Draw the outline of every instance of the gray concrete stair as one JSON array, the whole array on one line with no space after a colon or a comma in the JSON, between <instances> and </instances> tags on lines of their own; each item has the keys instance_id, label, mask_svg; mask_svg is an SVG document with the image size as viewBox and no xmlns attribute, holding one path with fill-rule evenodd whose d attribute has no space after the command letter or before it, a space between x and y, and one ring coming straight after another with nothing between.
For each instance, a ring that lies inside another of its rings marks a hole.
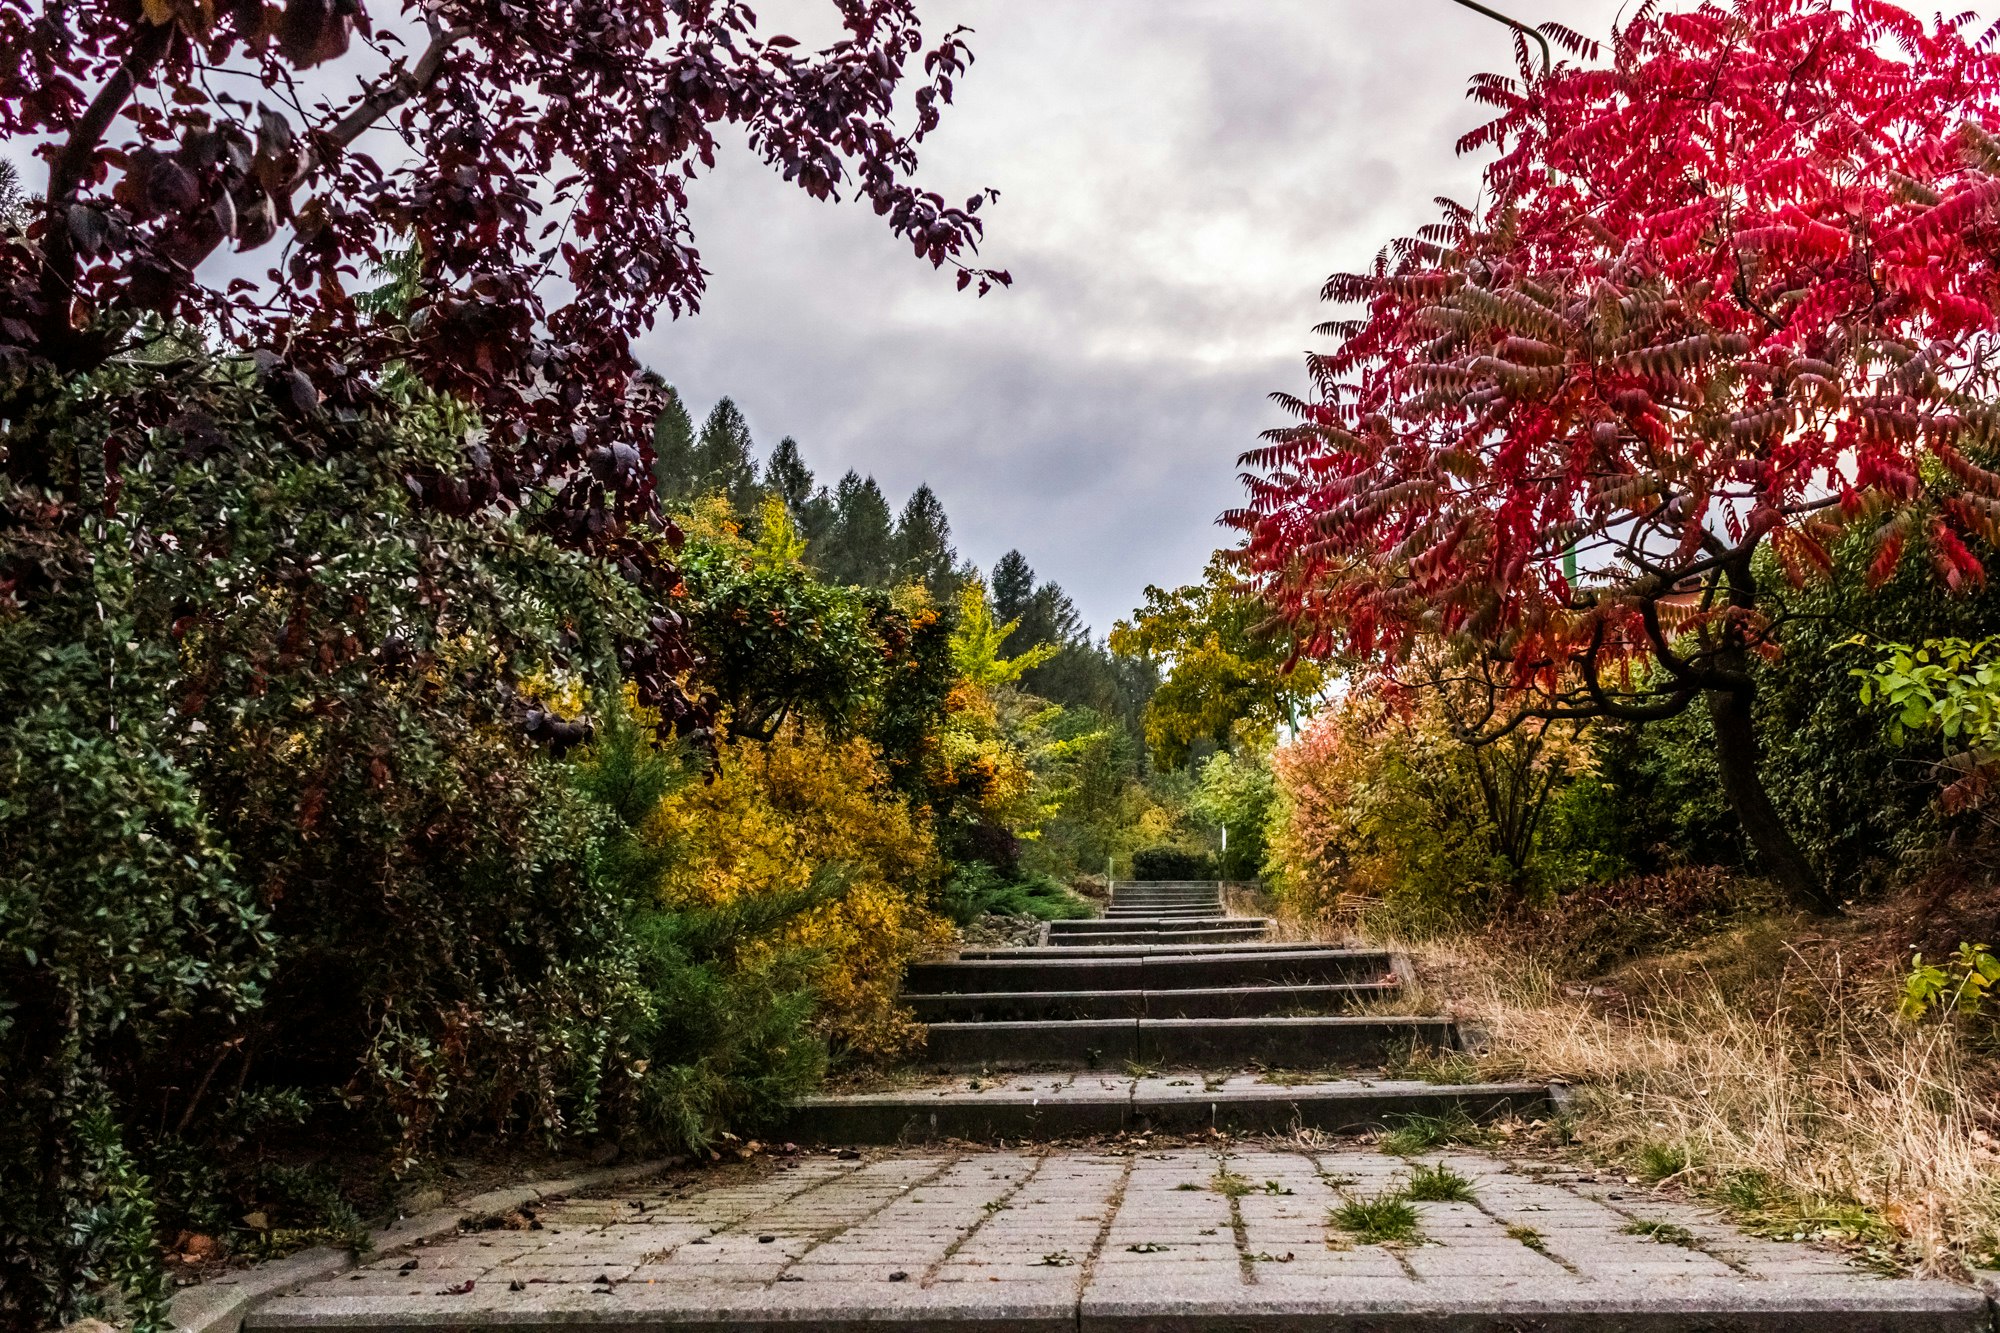
<instances>
[{"instance_id":1,"label":"gray concrete stair","mask_svg":"<svg viewBox=\"0 0 2000 1333\"><path fill-rule=\"evenodd\" d=\"M1079 921L1052 923L1047 939L1049 944L1068 947L1123 943L1134 944L1259 942L1268 932L1268 922L1253 919L1178 920L1167 918L1096 918Z\"/></svg>"},{"instance_id":2,"label":"gray concrete stair","mask_svg":"<svg viewBox=\"0 0 2000 1333\"><path fill-rule=\"evenodd\" d=\"M918 1020L928 1023L963 1022L1020 1022L1120 1018L1228 1018L1337 1012L1368 1001L1392 998L1400 988L1394 982L1372 982L1298 986L1252 986L1165 990L1006 991L906 996Z\"/></svg>"},{"instance_id":3,"label":"gray concrete stair","mask_svg":"<svg viewBox=\"0 0 2000 1333\"><path fill-rule=\"evenodd\" d=\"M931 1068L950 1070L1101 1069L1121 1071L1131 1067L1226 1069L1262 1066L1295 1069L1327 1069L1366 1063L1377 1065L1392 1053L1413 1048L1449 1048L1455 1040L1450 1019L1396 1016L1311 1016L1297 1017L1077 1019L1018 1022L946 1022L929 1024L924 1063Z\"/></svg>"},{"instance_id":4,"label":"gray concrete stair","mask_svg":"<svg viewBox=\"0 0 2000 1333\"><path fill-rule=\"evenodd\" d=\"M1034 950L1035 957L1011 957L1009 951L995 951L982 958L911 965L906 975L904 994L1052 990L1152 990L1335 983L1386 980L1394 970L1391 955L1380 950L1303 946L1280 950L1175 952L1142 947L1119 955L1070 957L1071 950Z\"/></svg>"},{"instance_id":5,"label":"gray concrete stair","mask_svg":"<svg viewBox=\"0 0 2000 1333\"><path fill-rule=\"evenodd\" d=\"M1220 917L1190 920L1176 917L1101 917L1052 922L1049 931L1051 939L1116 932L1140 931L1155 928L1180 932L1216 932L1245 933L1261 938L1269 929L1269 920L1262 918L1238 918Z\"/></svg>"},{"instance_id":6,"label":"gray concrete stair","mask_svg":"<svg viewBox=\"0 0 2000 1333\"><path fill-rule=\"evenodd\" d=\"M1169 941L1138 944L1092 942L1041 946L974 948L961 950L956 957L966 961L1045 958L1133 958L1145 956L1184 957L1249 955L1321 951L1349 951L1346 946L1290 941L1253 940L1246 942Z\"/></svg>"},{"instance_id":7,"label":"gray concrete stair","mask_svg":"<svg viewBox=\"0 0 2000 1333\"><path fill-rule=\"evenodd\" d=\"M1281 1134L1303 1125L1333 1133L1363 1132L1414 1115L1442 1118L1458 1115L1481 1121L1507 1116L1529 1117L1551 1113L1546 1085L1511 1083L1457 1087L1412 1082L1339 1079L1274 1085L1249 1075L1210 1080L1160 1075L1110 1079L1086 1075L1051 1083L1042 1078L974 1088L962 1079L940 1088L810 1099L778 1132L794 1142L852 1144L920 1143L948 1139L981 1142L1044 1140L1135 1132Z\"/></svg>"}]
</instances>

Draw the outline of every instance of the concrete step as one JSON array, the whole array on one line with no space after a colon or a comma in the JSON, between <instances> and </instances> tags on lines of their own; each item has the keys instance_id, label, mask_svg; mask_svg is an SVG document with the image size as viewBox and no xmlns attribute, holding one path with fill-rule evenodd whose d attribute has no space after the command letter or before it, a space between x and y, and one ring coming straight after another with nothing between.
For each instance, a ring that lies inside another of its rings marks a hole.
<instances>
[{"instance_id":1,"label":"concrete step","mask_svg":"<svg viewBox=\"0 0 2000 1333\"><path fill-rule=\"evenodd\" d=\"M1214 955L1256 955L1268 953L1332 953L1349 954L1357 951L1351 946L1302 942L1261 940L1245 942L1172 941L1136 944L1105 944L1095 939L1072 944L1020 947L969 948L957 954L959 959L976 961L1049 958L1070 959L1084 957L1131 958L1152 955L1175 958Z\"/></svg>"},{"instance_id":2,"label":"concrete step","mask_svg":"<svg viewBox=\"0 0 2000 1333\"><path fill-rule=\"evenodd\" d=\"M981 992L906 997L917 1018L924 1023L967 1022L1036 1022L1070 1020L1138 1018L1213 1018L1334 1013L1361 1002L1392 998L1399 988L1392 982L1371 982L1290 987L1233 987L1152 991L1140 990L1096 990L1065 992Z\"/></svg>"},{"instance_id":3,"label":"concrete step","mask_svg":"<svg viewBox=\"0 0 2000 1333\"><path fill-rule=\"evenodd\" d=\"M1119 1070L1132 1066L1216 1069L1239 1069L1247 1066L1317 1069L1379 1062L1393 1051L1412 1047L1449 1048L1455 1041L1453 1023L1446 1018L1321 1016L1301 1017L1089 1019L1047 1022L958 1022L929 1024L923 1063L933 1068L981 1070L1072 1068Z\"/></svg>"},{"instance_id":4,"label":"concrete step","mask_svg":"<svg viewBox=\"0 0 2000 1333\"><path fill-rule=\"evenodd\" d=\"M1254 1075L1217 1080L1160 1077L1104 1079L1094 1076L1046 1085L968 1090L961 1084L950 1088L807 1099L777 1133L778 1137L800 1143L856 1145L903 1144L945 1139L981 1142L1058 1139L1127 1132L1269 1134L1307 1128L1332 1133L1366 1132L1412 1116L1440 1118L1461 1114L1476 1121L1549 1115L1553 1110L1547 1085L1520 1083L1457 1086L1339 1079L1285 1086L1261 1083Z\"/></svg>"},{"instance_id":5,"label":"concrete step","mask_svg":"<svg viewBox=\"0 0 2000 1333\"><path fill-rule=\"evenodd\" d=\"M1268 924L1261 921L1181 921L1153 919L1101 919L1090 923L1088 929L1051 930L1046 940L1049 946L1075 947L1106 943L1203 943L1258 942L1268 934Z\"/></svg>"},{"instance_id":6,"label":"concrete step","mask_svg":"<svg viewBox=\"0 0 2000 1333\"><path fill-rule=\"evenodd\" d=\"M1387 980L1392 970L1391 955L1383 951L1327 949L1255 950L1248 947L1228 952L1155 953L1141 949L1136 955L1092 957L1049 956L1039 949L1034 957L1000 957L914 964L907 970L904 995L1001 991L1152 990L1337 983Z\"/></svg>"},{"instance_id":7,"label":"concrete step","mask_svg":"<svg viewBox=\"0 0 2000 1333\"><path fill-rule=\"evenodd\" d=\"M1178 930L1264 930L1271 924L1267 918L1220 917L1210 922L1192 923L1177 917L1131 917L1111 918L1100 917L1050 922L1050 936L1071 935L1086 935L1111 931L1126 931L1144 929L1153 924Z\"/></svg>"},{"instance_id":8,"label":"concrete step","mask_svg":"<svg viewBox=\"0 0 2000 1333\"><path fill-rule=\"evenodd\" d=\"M1231 919L1216 908L1174 907L1135 907L1127 908L1114 906L1108 909L1100 919L1182 920L1195 919L1223 921Z\"/></svg>"},{"instance_id":9,"label":"concrete step","mask_svg":"<svg viewBox=\"0 0 2000 1333\"><path fill-rule=\"evenodd\" d=\"M1263 939L1265 932L1262 928L1241 931L1227 930L1216 931L1202 930L1177 931L1169 928L1154 927L1146 930L1111 932L1093 935L1051 936L1051 946L1068 949L1085 948L1095 945L1116 944L1135 945L1218 942L1256 943Z\"/></svg>"}]
</instances>

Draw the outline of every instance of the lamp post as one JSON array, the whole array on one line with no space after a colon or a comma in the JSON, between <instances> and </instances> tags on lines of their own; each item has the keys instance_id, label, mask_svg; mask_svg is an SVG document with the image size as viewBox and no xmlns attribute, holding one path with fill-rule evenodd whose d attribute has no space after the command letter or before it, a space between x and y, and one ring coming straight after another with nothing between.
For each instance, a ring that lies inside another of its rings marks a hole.
<instances>
[{"instance_id":1,"label":"lamp post","mask_svg":"<svg viewBox=\"0 0 2000 1333\"><path fill-rule=\"evenodd\" d=\"M1552 68L1552 51L1548 40L1538 31L1475 0L1454 0L1460 5L1510 27L1539 44L1543 60L1543 71L1546 76Z\"/></svg>"}]
</instances>

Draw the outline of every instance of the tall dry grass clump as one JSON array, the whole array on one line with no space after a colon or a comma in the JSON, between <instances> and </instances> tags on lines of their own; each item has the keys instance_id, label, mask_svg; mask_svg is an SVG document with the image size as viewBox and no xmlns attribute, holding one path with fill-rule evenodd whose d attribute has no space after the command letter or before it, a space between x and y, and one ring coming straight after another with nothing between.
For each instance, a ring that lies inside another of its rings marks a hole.
<instances>
[{"instance_id":1,"label":"tall dry grass clump","mask_svg":"<svg viewBox=\"0 0 2000 1333\"><path fill-rule=\"evenodd\" d=\"M1484 1077L1561 1080L1574 1098L1551 1139L1647 1183L1675 1182L1726 1206L1752 1228L1768 1234L1853 1242L1883 1259L1945 1274L2000 1264L2000 1073L1991 1032L1948 1021L1911 1022L1894 1011L1900 978L1879 962L1855 968L1839 942L1800 938L1799 923L1767 921L1733 930L1693 950L1627 967L1597 984L1584 984L1531 949L1482 937L1401 945L1456 1015L1484 1026L1492 1042L1475 1063Z\"/></svg>"}]
</instances>

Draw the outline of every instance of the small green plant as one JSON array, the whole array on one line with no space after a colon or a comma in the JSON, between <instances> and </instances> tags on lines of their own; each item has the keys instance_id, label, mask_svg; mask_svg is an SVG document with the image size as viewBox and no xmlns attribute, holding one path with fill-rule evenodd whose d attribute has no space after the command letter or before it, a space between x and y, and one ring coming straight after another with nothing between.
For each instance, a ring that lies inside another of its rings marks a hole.
<instances>
[{"instance_id":1,"label":"small green plant","mask_svg":"<svg viewBox=\"0 0 2000 1333\"><path fill-rule=\"evenodd\" d=\"M1220 1167L1211 1178L1210 1189L1214 1192L1230 1198L1239 1198L1251 1192L1252 1188L1251 1183L1244 1177L1231 1171L1226 1167Z\"/></svg>"},{"instance_id":2,"label":"small green plant","mask_svg":"<svg viewBox=\"0 0 2000 1333\"><path fill-rule=\"evenodd\" d=\"M1332 1225L1350 1234L1356 1242L1364 1244L1413 1243L1422 1238L1417 1212L1402 1193L1388 1192L1371 1197L1355 1197L1332 1211L1328 1219Z\"/></svg>"},{"instance_id":3,"label":"small green plant","mask_svg":"<svg viewBox=\"0 0 2000 1333\"><path fill-rule=\"evenodd\" d=\"M1129 1245L1125 1247L1128 1252L1143 1254L1160 1253L1169 1251L1171 1247L1162 1243L1147 1241Z\"/></svg>"},{"instance_id":4,"label":"small green plant","mask_svg":"<svg viewBox=\"0 0 2000 1333\"><path fill-rule=\"evenodd\" d=\"M1926 963L1921 953L1915 955L1904 985L1899 1008L1903 1016L1916 1022L1934 1014L1980 1014L2000 978L2000 959L1985 944L1960 943L1956 952L1941 965Z\"/></svg>"},{"instance_id":5,"label":"small green plant","mask_svg":"<svg viewBox=\"0 0 2000 1333\"><path fill-rule=\"evenodd\" d=\"M1890 737L1900 745L1908 732L1938 730L1947 740L1962 740L1971 748L2000 736L2000 635L1976 641L1953 638L1936 639L1917 646L1895 643L1879 644L1880 656L1874 666L1850 672L1861 680L1860 699L1864 707L1874 704L1878 696L1882 705L1893 712Z\"/></svg>"},{"instance_id":6,"label":"small green plant","mask_svg":"<svg viewBox=\"0 0 2000 1333\"><path fill-rule=\"evenodd\" d=\"M1410 1115L1394 1118L1376 1145L1384 1152L1399 1156L1415 1156L1450 1144L1479 1144L1487 1140L1486 1132L1461 1110L1455 1108L1441 1116Z\"/></svg>"},{"instance_id":7,"label":"small green plant","mask_svg":"<svg viewBox=\"0 0 2000 1333\"><path fill-rule=\"evenodd\" d=\"M1698 1248L1698 1238L1687 1228L1660 1219L1635 1219L1622 1228L1624 1234L1647 1238L1663 1244L1675 1245L1685 1248Z\"/></svg>"},{"instance_id":8,"label":"small green plant","mask_svg":"<svg viewBox=\"0 0 2000 1333\"><path fill-rule=\"evenodd\" d=\"M1262 1192L1267 1195L1280 1196L1288 1196L1293 1195L1294 1191L1277 1180L1267 1179L1262 1184Z\"/></svg>"},{"instance_id":9,"label":"small green plant","mask_svg":"<svg viewBox=\"0 0 2000 1333\"><path fill-rule=\"evenodd\" d=\"M1507 1236L1528 1248L1544 1255L1548 1254L1546 1237L1536 1229L1524 1224L1511 1224L1506 1229Z\"/></svg>"},{"instance_id":10,"label":"small green plant","mask_svg":"<svg viewBox=\"0 0 2000 1333\"><path fill-rule=\"evenodd\" d=\"M1412 1041L1400 1045L1391 1052L1385 1063L1387 1071L1394 1077L1410 1079L1438 1085L1455 1086L1477 1083L1483 1081L1477 1061L1463 1052L1443 1050L1435 1046Z\"/></svg>"},{"instance_id":11,"label":"small green plant","mask_svg":"<svg viewBox=\"0 0 2000 1333\"><path fill-rule=\"evenodd\" d=\"M1476 1196L1470 1180L1454 1171L1442 1161L1432 1165L1416 1164L1412 1166L1409 1179L1404 1192L1408 1199L1423 1202L1473 1202Z\"/></svg>"},{"instance_id":12,"label":"small green plant","mask_svg":"<svg viewBox=\"0 0 2000 1333\"><path fill-rule=\"evenodd\" d=\"M1200 1191L1205 1188L1197 1182L1183 1182L1175 1186L1175 1190L1190 1192Z\"/></svg>"},{"instance_id":13,"label":"small green plant","mask_svg":"<svg viewBox=\"0 0 2000 1333\"><path fill-rule=\"evenodd\" d=\"M1934 639L1915 646L1897 643L1878 644L1878 659L1872 666L1851 671L1860 681L1860 700L1865 707L1879 702L1893 714L1889 729L1892 740L1901 745L1909 732L1939 733L1953 751L1940 766L1942 772L1957 774L1942 792L1941 801L1947 812L1977 807L1988 799L2000 774L2000 635L1974 641L1957 638Z\"/></svg>"},{"instance_id":14,"label":"small green plant","mask_svg":"<svg viewBox=\"0 0 2000 1333\"><path fill-rule=\"evenodd\" d=\"M1655 1184L1676 1176L1687 1170L1690 1163L1689 1153L1685 1145L1655 1142L1647 1142L1640 1144L1635 1153L1635 1172L1647 1183Z\"/></svg>"},{"instance_id":15,"label":"small green plant","mask_svg":"<svg viewBox=\"0 0 2000 1333\"><path fill-rule=\"evenodd\" d=\"M1733 1171L1722 1177L1713 1192L1715 1199L1733 1212L1745 1214L1759 1211L1770 1207L1776 1193L1772 1182L1764 1173L1756 1171Z\"/></svg>"}]
</instances>

